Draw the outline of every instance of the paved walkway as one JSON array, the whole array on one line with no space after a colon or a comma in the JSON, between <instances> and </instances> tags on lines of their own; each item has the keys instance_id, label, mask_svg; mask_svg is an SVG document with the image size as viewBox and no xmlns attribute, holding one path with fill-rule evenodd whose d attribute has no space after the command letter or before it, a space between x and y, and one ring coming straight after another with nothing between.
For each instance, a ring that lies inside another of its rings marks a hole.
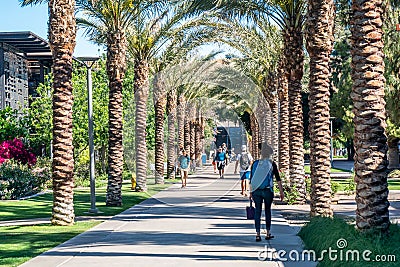
<instances>
[{"instance_id":1,"label":"paved walkway","mask_svg":"<svg viewBox=\"0 0 400 267\"><path fill-rule=\"evenodd\" d=\"M225 179L216 179L218 175L210 174L211 167L189 179L187 189L180 189L179 185L174 185L140 204L133 207L105 222L45 253L23 264L24 267L33 266L50 267L59 266L94 266L98 267L105 266L197 266L316 266L316 262L281 262L275 259L264 261L258 260L259 252L268 250L268 254L262 252L261 256L272 258L272 251L284 250L288 252L292 250L302 251L302 243L300 238L296 236L297 230L289 225L283 217L274 211L272 231L276 239L255 243L254 221L245 219L245 208L248 200L239 194L240 186L238 182L238 175L229 174L225 175ZM233 173L233 164L230 164L228 173Z\"/></svg>"}]
</instances>

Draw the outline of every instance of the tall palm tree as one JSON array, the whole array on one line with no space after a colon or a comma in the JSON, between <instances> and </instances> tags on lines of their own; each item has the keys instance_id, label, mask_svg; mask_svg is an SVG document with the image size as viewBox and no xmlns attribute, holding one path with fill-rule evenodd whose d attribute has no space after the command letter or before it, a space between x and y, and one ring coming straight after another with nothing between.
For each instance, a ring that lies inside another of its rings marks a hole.
<instances>
[{"instance_id":1,"label":"tall palm tree","mask_svg":"<svg viewBox=\"0 0 400 267\"><path fill-rule=\"evenodd\" d=\"M183 120L185 104L183 94L181 94L179 106L177 111L178 89L182 86L178 86L171 80L180 80L168 71L183 61L192 50L213 38L215 34L212 27L208 26L207 29L203 27L199 28L198 25L204 24L204 19L202 16L194 18L185 18L184 23L180 20L189 13L188 7L181 6L171 20L176 23L168 23L169 27L164 34L163 39L169 38L169 44L163 50L160 56L157 57L152 64L155 70L159 74L155 80L154 97L154 104L156 117L155 121L156 129L155 159L156 179L156 183L163 183L164 169L164 133L160 131L164 129L164 120L165 110L167 107L168 123L167 164L167 178L174 178L174 172L176 159L175 128L176 120L179 116L178 125L178 135L180 135L180 140L178 137L178 148L183 148ZM167 86L158 80L166 79L168 84Z\"/></svg>"},{"instance_id":2,"label":"tall palm tree","mask_svg":"<svg viewBox=\"0 0 400 267\"><path fill-rule=\"evenodd\" d=\"M70 225L74 224L73 188L74 188L74 166L72 136L72 108L73 104L72 71L72 57L76 42L76 23L74 14L75 0L50 0L46 1L34 0L25 0L20 2L23 6L43 3L48 1L49 13L49 42L52 53L53 67L52 65L53 81L53 153L52 172L53 186L53 205L51 223L54 225Z\"/></svg>"},{"instance_id":3,"label":"tall palm tree","mask_svg":"<svg viewBox=\"0 0 400 267\"><path fill-rule=\"evenodd\" d=\"M353 68L352 73L353 84L351 97L354 104L354 120L355 130L354 134L355 162L356 201L357 205L356 216L356 226L363 231L376 230L386 234L390 225L388 208L389 204L388 200L387 167L388 163L386 155L387 151L387 140L385 132L386 124L384 93L385 80L384 75L383 33L382 28L383 1L379 0L367 1L356 0L352 2L351 33L352 47L351 51Z\"/></svg>"},{"instance_id":4,"label":"tall palm tree","mask_svg":"<svg viewBox=\"0 0 400 267\"><path fill-rule=\"evenodd\" d=\"M330 70L329 65L334 39L333 33L334 19L334 0L308 0L308 15L305 29L306 29L307 48L310 58L309 104L311 108L309 113L310 153L311 185L311 216L333 216L333 212L331 208L330 159L330 110L329 106L330 88Z\"/></svg>"},{"instance_id":5,"label":"tall palm tree","mask_svg":"<svg viewBox=\"0 0 400 267\"><path fill-rule=\"evenodd\" d=\"M126 61L127 41L126 36L127 30L132 24L133 19L137 16L138 8L145 1L119 0L99 0L95 1L87 0L76 0L78 10L82 12L85 16L84 18L77 18L78 25L86 29L87 36L92 40L99 43L105 43L107 47L107 60L106 65L109 82L109 103L108 107L109 117L109 128L108 132L109 136L108 147L108 181L106 199L107 206L122 206L122 200L121 188L122 184L123 162L123 135L122 86L126 70Z\"/></svg>"},{"instance_id":6,"label":"tall palm tree","mask_svg":"<svg viewBox=\"0 0 400 267\"><path fill-rule=\"evenodd\" d=\"M167 154L167 179L175 179L175 173L176 151L175 147L176 141L176 131L175 126L177 114L176 105L177 107L177 92L176 88L171 88L168 92L167 99L168 131L169 135L168 136L167 149L168 147Z\"/></svg>"},{"instance_id":7,"label":"tall palm tree","mask_svg":"<svg viewBox=\"0 0 400 267\"><path fill-rule=\"evenodd\" d=\"M188 3L180 3L180 5L176 5L170 1L165 1L164 5L159 4L150 10L139 10L138 15L133 26L130 30L128 50L136 65L135 82L136 122L136 150L140 152L136 158L136 172L137 182L142 191L146 191L147 187L146 183L147 161L146 138L147 100L149 93L149 88L148 84L149 76L149 63L158 55L164 53L161 58L166 59L162 66L157 66L158 70L165 68L165 65L172 62L172 58L178 57L185 54L178 50L179 44L187 43L187 39L183 37L197 22L189 21L183 22L186 17L188 10ZM162 182L163 174L160 162L164 157L161 139L158 138L157 146L158 154L156 159L157 163L158 182ZM169 103L160 98L160 105L158 107L157 114L161 114ZM175 124L175 103L170 110L172 112L169 117L170 125ZM169 163L175 158L174 154L175 148L169 148ZM158 96L165 98L169 93L167 90ZM162 116L158 115L157 125L162 124L161 120ZM163 90L166 88L158 88ZM171 139L169 143L173 143Z\"/></svg>"}]
</instances>

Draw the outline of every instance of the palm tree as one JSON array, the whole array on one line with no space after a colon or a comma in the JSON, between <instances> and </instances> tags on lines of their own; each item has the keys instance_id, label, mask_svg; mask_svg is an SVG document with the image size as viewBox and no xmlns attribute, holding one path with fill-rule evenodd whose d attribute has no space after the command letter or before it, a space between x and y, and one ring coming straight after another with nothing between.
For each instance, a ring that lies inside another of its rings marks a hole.
<instances>
[{"instance_id":1,"label":"palm tree","mask_svg":"<svg viewBox=\"0 0 400 267\"><path fill-rule=\"evenodd\" d=\"M311 216L333 216L333 212L331 208L330 159L330 110L329 106L330 88L330 70L329 65L334 39L333 33L334 19L334 0L322 0L320 1L308 0L308 15L305 29L306 29L307 48L310 58L309 104L311 108L309 113L310 151L311 187Z\"/></svg>"},{"instance_id":2,"label":"palm tree","mask_svg":"<svg viewBox=\"0 0 400 267\"><path fill-rule=\"evenodd\" d=\"M179 78L168 72L178 64L181 63L192 50L213 38L215 34L212 27L197 27L205 22L202 16L194 18L185 18L185 22L181 24L181 19L189 13L188 9L181 6L178 11L170 20L175 23L168 23L169 26L164 33L163 39L169 38L169 43L159 56L154 61L152 65L155 67L155 71L159 74L155 80L154 98L154 102L156 117L155 123L156 127L155 163L156 175L156 183L163 183L164 169L164 133L160 131L164 128L164 120L165 110L167 107L168 123L167 164L167 178L174 178L174 173L176 158L175 129L176 119L179 118L178 123L178 135L180 135L178 147L184 148L183 127L183 120L185 104L183 94L180 95L180 103L177 111L178 89L182 86L177 86L172 80L179 80ZM158 82L159 79L166 79L168 85Z\"/></svg>"},{"instance_id":3,"label":"palm tree","mask_svg":"<svg viewBox=\"0 0 400 267\"><path fill-rule=\"evenodd\" d=\"M136 175L138 184L142 191L147 191L146 179L147 159L146 141L145 139L146 131L146 107L149 90L148 84L149 74L149 64L154 59L161 54L159 62L161 64L155 66L158 72L170 65L183 59L187 53L197 46L200 45L205 36L210 35L211 31L202 29L195 29L198 25L202 23L202 17L193 19L189 16L191 9L190 2L181 3L175 6L173 2L163 5L157 5L153 10L139 10L138 15L130 31L128 51L137 66L135 76L135 91L136 113L136 150L141 152L136 156ZM174 93L175 88L158 88L157 97L165 98L168 94L169 97L166 102L162 99L157 99L156 103L158 118L157 123L159 129L163 123L161 114L165 109L166 104L168 108L169 133L167 171L169 177L175 164L176 153L175 152L175 144L174 127L176 119L176 97ZM164 156L163 141L161 142L162 136L159 135L156 149L157 153L156 157L158 182L162 183L163 173L161 166ZM169 98L173 102L168 102Z\"/></svg>"},{"instance_id":4,"label":"palm tree","mask_svg":"<svg viewBox=\"0 0 400 267\"><path fill-rule=\"evenodd\" d=\"M122 139L123 125L122 94L122 86L126 70L126 56L127 46L126 31L132 24L133 19L137 16L139 6L144 4L146 1L118 0L99 0L95 1L87 0L76 0L77 7L86 17L77 19L79 25L86 29L86 34L92 40L98 43L106 43L107 47L107 60L106 64L109 81L109 104L108 108L109 116L109 128L108 132L109 136L108 147L108 182L106 200L107 206L122 206L122 201L121 187L122 185L123 161L123 146Z\"/></svg>"},{"instance_id":5,"label":"palm tree","mask_svg":"<svg viewBox=\"0 0 400 267\"><path fill-rule=\"evenodd\" d=\"M44 3L48 1L49 11L49 42L52 53L53 67L52 65L53 81L53 153L52 172L53 186L53 206L51 222L54 225L74 225L74 219L73 193L74 183L74 166L72 136L72 108L73 104L72 85L72 57L76 42L76 25L74 13L75 4L74 0L25 0L20 2L22 6Z\"/></svg>"},{"instance_id":6,"label":"palm tree","mask_svg":"<svg viewBox=\"0 0 400 267\"><path fill-rule=\"evenodd\" d=\"M177 114L176 106L177 106L177 88L172 88L168 91L167 102L168 127L168 133L169 133L168 137L167 148L167 179L175 179L175 173L176 151L175 147L176 141L176 135L175 137L176 131L175 126Z\"/></svg>"},{"instance_id":7,"label":"palm tree","mask_svg":"<svg viewBox=\"0 0 400 267\"><path fill-rule=\"evenodd\" d=\"M383 12L382 1L377 0L371 1L353 0L352 9L353 14L351 19L352 47L351 51L353 69L352 74L353 84L351 97L354 104L354 120L355 130L354 134L355 162L356 201L357 205L356 216L356 226L363 231L376 230L386 234L390 225L388 208L389 204L388 200L387 167L388 163L386 155L387 151L387 140L385 132L386 124L384 93L385 80L384 75L382 16Z\"/></svg>"}]
</instances>

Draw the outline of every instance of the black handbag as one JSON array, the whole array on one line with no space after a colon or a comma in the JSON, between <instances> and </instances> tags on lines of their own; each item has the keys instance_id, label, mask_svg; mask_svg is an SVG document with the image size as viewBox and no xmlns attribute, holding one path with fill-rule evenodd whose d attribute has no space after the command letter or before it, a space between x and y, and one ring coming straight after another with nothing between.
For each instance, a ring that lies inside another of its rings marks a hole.
<instances>
[{"instance_id":1,"label":"black handbag","mask_svg":"<svg viewBox=\"0 0 400 267\"><path fill-rule=\"evenodd\" d=\"M247 219L254 219L255 211L255 209L252 204L252 200L250 198L250 206L248 206L246 207L246 211Z\"/></svg>"}]
</instances>

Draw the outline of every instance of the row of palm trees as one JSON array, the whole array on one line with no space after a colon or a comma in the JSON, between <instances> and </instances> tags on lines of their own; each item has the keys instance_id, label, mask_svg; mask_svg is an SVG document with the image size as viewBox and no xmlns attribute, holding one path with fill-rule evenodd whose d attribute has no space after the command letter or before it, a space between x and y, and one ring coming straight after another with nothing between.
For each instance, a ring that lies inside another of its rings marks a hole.
<instances>
[{"instance_id":1,"label":"row of palm trees","mask_svg":"<svg viewBox=\"0 0 400 267\"><path fill-rule=\"evenodd\" d=\"M303 142L303 119L301 98L304 58L303 33L310 58L309 98L310 102L311 174L312 182L311 215L331 216L330 198L329 123L329 63L333 40L334 2L328 0L307 2L298 0L276 1L184 1L79 0L49 0L49 41L53 54L54 96L53 100L54 144L53 177L54 201L52 224L72 225L74 217L72 199L73 172L71 123L72 89L70 80L72 67L72 55L75 43L75 27L74 9L78 9L85 18L77 20L79 25L86 27L88 36L93 40L107 45L107 71L109 78L109 180L107 194L107 205L122 205L121 191L123 158L122 135L122 85L126 68L126 60L133 60L135 67L136 149L141 152L136 155L136 175L141 190L146 190L146 176L147 158L145 138L146 134L147 100L149 94L151 66L156 66L158 72L181 61L193 47L215 38L234 46L235 38L215 37L212 33L213 27L220 27L221 32L228 32L231 25L239 33L243 27L256 24L253 36L259 35L260 43L251 42L234 47L243 52L245 58L237 60L246 73L253 73L252 78L262 90L269 104L272 120L276 122L279 112L279 143L276 135L257 134L257 127L264 122L257 121L253 112L252 118L254 143L266 138L279 147L279 164L298 191L298 203L305 203L305 193ZM382 0L367 1L355 0L352 4L353 15L351 19L353 48L353 89L356 160L355 167L357 187L357 227L365 230L377 228L386 233L389 224L387 195L385 115L382 40ZM165 109L168 116L169 133L175 133L175 120L183 115L188 94L179 94L180 87L163 87L163 80L156 78L154 83L157 124L157 159L163 159L163 137L160 133L162 128ZM189 121L178 119L179 145L190 151L199 151L193 145L196 139L201 141L202 119L191 126ZM176 157L174 134L170 134L167 143L167 177L173 175L173 165ZM208 22L203 24L203 19L194 16L201 13L209 15L211 9L218 19L228 19L220 25ZM162 183L164 168L156 161L157 182ZM268 45L271 31L280 36L281 43ZM23 5L40 3L46 0L23 0ZM248 19L246 25L240 25L244 18ZM254 64L262 67L255 71ZM203 93L213 90L196 90ZM199 28L204 38L199 38ZM270 25L272 19L277 26ZM196 137L196 127L200 134Z\"/></svg>"}]
</instances>

